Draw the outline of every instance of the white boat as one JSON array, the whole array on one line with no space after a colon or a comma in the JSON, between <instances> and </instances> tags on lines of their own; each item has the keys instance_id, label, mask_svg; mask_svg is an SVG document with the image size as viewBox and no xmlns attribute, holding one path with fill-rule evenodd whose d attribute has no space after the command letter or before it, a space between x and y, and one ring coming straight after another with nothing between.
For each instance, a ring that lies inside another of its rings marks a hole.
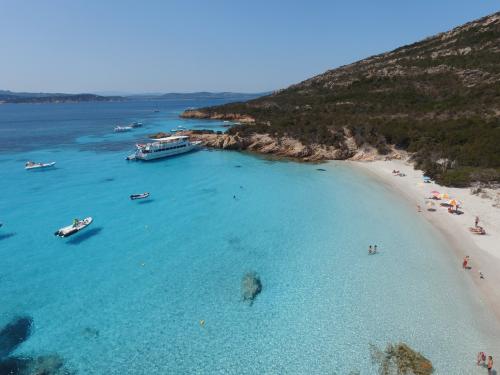
<instances>
[{"instance_id":1,"label":"white boat","mask_svg":"<svg viewBox=\"0 0 500 375\"><path fill-rule=\"evenodd\" d=\"M126 158L129 160L150 160L162 158L188 152L197 148L202 143L198 141L191 142L188 136L171 136L163 138L152 139L153 142L144 144L137 144L135 153Z\"/></svg>"},{"instance_id":2,"label":"white boat","mask_svg":"<svg viewBox=\"0 0 500 375\"><path fill-rule=\"evenodd\" d=\"M149 191L144 193L138 194L134 194L130 195L130 199L132 200L143 199L148 198L150 195Z\"/></svg>"},{"instance_id":3,"label":"white boat","mask_svg":"<svg viewBox=\"0 0 500 375\"><path fill-rule=\"evenodd\" d=\"M123 126L125 127L120 126L116 126L114 129L114 132L127 132L132 130L134 128L131 126Z\"/></svg>"},{"instance_id":4,"label":"white boat","mask_svg":"<svg viewBox=\"0 0 500 375\"><path fill-rule=\"evenodd\" d=\"M28 161L25 165L25 169L28 170L46 168L53 167L56 163L57 162L43 163L37 163L32 161Z\"/></svg>"},{"instance_id":5,"label":"white boat","mask_svg":"<svg viewBox=\"0 0 500 375\"><path fill-rule=\"evenodd\" d=\"M143 123L139 122L133 122L130 126L130 127L135 128L142 127L143 125Z\"/></svg>"},{"instance_id":6,"label":"white boat","mask_svg":"<svg viewBox=\"0 0 500 375\"><path fill-rule=\"evenodd\" d=\"M88 217L82 220L75 219L73 224L59 229L54 234L59 237L67 237L72 235L76 233L85 228L91 224L93 220L92 217Z\"/></svg>"}]
</instances>

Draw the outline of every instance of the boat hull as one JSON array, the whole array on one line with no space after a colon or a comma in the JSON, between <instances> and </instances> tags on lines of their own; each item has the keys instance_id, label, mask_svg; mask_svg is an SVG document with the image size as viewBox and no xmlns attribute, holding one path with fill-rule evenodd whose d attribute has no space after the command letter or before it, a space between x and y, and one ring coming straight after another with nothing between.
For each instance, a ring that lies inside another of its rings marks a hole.
<instances>
[{"instance_id":1,"label":"boat hull","mask_svg":"<svg viewBox=\"0 0 500 375\"><path fill-rule=\"evenodd\" d=\"M194 150L198 148L199 144L194 142L182 147L180 147L168 150L164 150L155 152L144 153L139 150L135 155L135 159L140 160L146 161L159 159L177 155L189 152Z\"/></svg>"},{"instance_id":2,"label":"boat hull","mask_svg":"<svg viewBox=\"0 0 500 375\"><path fill-rule=\"evenodd\" d=\"M93 221L93 217L89 217L80 221L80 223L76 226L71 225L61 228L54 233L57 237L68 237L74 234L75 234L89 226Z\"/></svg>"},{"instance_id":3,"label":"boat hull","mask_svg":"<svg viewBox=\"0 0 500 375\"><path fill-rule=\"evenodd\" d=\"M48 168L53 167L56 163L57 162L52 162L50 163L46 163L38 164L31 166L26 166L25 169L28 170L32 170Z\"/></svg>"}]
</instances>

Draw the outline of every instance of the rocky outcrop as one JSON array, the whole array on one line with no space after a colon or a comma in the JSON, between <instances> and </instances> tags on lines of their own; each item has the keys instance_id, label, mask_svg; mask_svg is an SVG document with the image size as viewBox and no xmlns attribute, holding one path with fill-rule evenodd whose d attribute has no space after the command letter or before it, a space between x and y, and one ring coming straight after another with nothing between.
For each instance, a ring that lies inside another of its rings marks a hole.
<instances>
[{"instance_id":1,"label":"rocky outcrop","mask_svg":"<svg viewBox=\"0 0 500 375\"><path fill-rule=\"evenodd\" d=\"M241 285L242 291L242 297L244 301L248 301L251 305L252 304L257 295L262 291L262 284L260 278L257 273L252 271L247 273L243 276Z\"/></svg>"},{"instance_id":2,"label":"rocky outcrop","mask_svg":"<svg viewBox=\"0 0 500 375\"><path fill-rule=\"evenodd\" d=\"M211 112L199 110L187 110L182 113L180 117L184 118L193 119L206 119L225 120L237 122L244 124L250 124L255 122L254 118L248 115L243 115L236 113L227 113Z\"/></svg>"},{"instance_id":3,"label":"rocky outcrop","mask_svg":"<svg viewBox=\"0 0 500 375\"><path fill-rule=\"evenodd\" d=\"M188 131L181 134L189 135L192 140L201 141L204 146L211 148L242 151L244 150L262 154L266 154L281 157L292 158L312 162L328 160L342 160L350 158L356 154L357 148L352 137L346 137L345 142L336 147L322 144L315 144L305 145L299 140L285 136L281 137L268 134L256 133L248 135L206 132L194 132ZM156 136L161 137L163 133L160 133Z\"/></svg>"}]
</instances>

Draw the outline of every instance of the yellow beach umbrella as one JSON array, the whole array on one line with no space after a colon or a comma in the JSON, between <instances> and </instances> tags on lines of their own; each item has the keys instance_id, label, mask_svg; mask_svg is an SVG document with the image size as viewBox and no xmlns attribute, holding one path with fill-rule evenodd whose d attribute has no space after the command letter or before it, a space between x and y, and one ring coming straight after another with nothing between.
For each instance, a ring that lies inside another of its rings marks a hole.
<instances>
[{"instance_id":1,"label":"yellow beach umbrella","mask_svg":"<svg viewBox=\"0 0 500 375\"><path fill-rule=\"evenodd\" d=\"M443 199L450 199L450 197L448 193L444 193L440 195L440 198Z\"/></svg>"}]
</instances>

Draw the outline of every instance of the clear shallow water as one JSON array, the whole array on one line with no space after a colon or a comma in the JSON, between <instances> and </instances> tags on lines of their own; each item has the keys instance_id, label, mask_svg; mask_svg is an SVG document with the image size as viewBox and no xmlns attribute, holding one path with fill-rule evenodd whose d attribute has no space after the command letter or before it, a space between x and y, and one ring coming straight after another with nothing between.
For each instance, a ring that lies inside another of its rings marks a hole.
<instances>
[{"instance_id":1,"label":"clear shallow water","mask_svg":"<svg viewBox=\"0 0 500 375\"><path fill-rule=\"evenodd\" d=\"M0 153L0 220L5 224L0 230L0 328L17 315L30 315L34 322L34 334L15 351L18 355L61 354L69 367L81 374L225 373L230 374L347 374L354 369L365 375L377 373L369 359L369 344L405 341L434 361L438 374L482 374L474 365L476 351L494 348L497 332L484 328L490 317L473 297L456 261L430 226L414 214L413 208L364 175L338 162L319 166L327 171L319 172L316 165L274 161L235 152L202 151L147 164L123 161L137 137L179 125L194 127L204 123L176 119L183 104L167 104L160 114L151 112L159 103L90 103L85 111L77 104L74 110L52 106L0 106L0 143L9 138L12 150ZM251 307L241 301L240 283L244 272L255 269L262 278L263 290ZM52 233L75 217L91 216L95 219L91 227L69 239L56 239ZM61 124L47 131L46 142L33 150L31 145L38 143L23 126L34 126L37 111L49 124L51 116ZM142 120L147 126L133 134L110 134L117 112L122 113L119 121ZM57 161L57 169L29 173L22 168L25 160ZM130 202L128 194L149 191L151 200ZM19 139L6 129L12 116L18 118ZM376 242L382 253L368 257L367 246ZM205 126L221 127L220 122Z\"/></svg>"}]
</instances>

